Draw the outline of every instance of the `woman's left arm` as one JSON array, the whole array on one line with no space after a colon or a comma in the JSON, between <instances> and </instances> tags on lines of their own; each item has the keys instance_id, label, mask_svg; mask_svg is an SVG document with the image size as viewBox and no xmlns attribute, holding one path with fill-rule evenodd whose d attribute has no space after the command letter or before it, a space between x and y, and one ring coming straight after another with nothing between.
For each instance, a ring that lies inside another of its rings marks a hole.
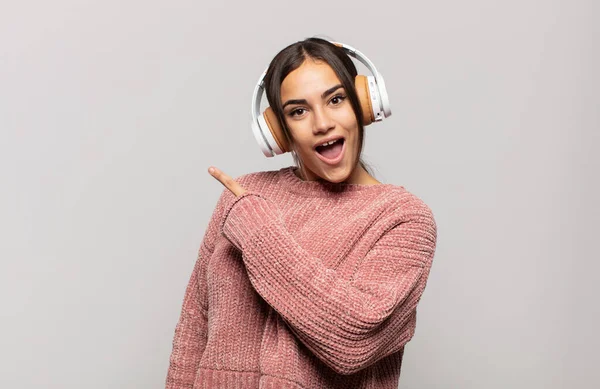
<instances>
[{"instance_id":1,"label":"woman's left arm","mask_svg":"<svg viewBox=\"0 0 600 389\"><path fill-rule=\"evenodd\" d=\"M285 227L278 208L273 202L257 193L244 191L234 201L225 212L221 229L229 241L242 251L249 278L254 288L285 320L303 343L331 368L341 374L352 374L401 349L413 337L416 317L416 307L425 287L435 250L437 234L435 221L429 208L419 200L404 204L397 223L381 236L362 260L354 278L350 281L340 277L334 269L327 268L321 259L311 255L299 245Z\"/></svg>"}]
</instances>

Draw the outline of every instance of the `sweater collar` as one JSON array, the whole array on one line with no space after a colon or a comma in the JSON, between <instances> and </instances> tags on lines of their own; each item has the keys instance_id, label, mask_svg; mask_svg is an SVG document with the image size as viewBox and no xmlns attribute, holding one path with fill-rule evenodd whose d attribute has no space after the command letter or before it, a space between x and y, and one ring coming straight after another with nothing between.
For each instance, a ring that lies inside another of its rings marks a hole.
<instances>
[{"instance_id":1,"label":"sweater collar","mask_svg":"<svg viewBox=\"0 0 600 389\"><path fill-rule=\"evenodd\" d=\"M389 184L360 184L338 183L333 183L325 180L307 181L300 179L293 171L297 169L294 165L279 169L280 182L285 184L286 188L293 192L300 193L306 193L312 195L327 195L343 193L354 193L358 192L363 193L369 192L376 193L396 186Z\"/></svg>"}]
</instances>

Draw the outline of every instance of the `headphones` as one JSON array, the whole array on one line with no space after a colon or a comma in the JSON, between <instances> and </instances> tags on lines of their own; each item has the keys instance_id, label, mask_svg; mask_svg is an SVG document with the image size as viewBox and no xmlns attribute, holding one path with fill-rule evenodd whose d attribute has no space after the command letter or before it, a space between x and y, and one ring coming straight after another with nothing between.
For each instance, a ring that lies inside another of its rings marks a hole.
<instances>
[{"instance_id":1,"label":"headphones","mask_svg":"<svg viewBox=\"0 0 600 389\"><path fill-rule=\"evenodd\" d=\"M372 76L357 75L355 79L355 85L364 119L363 126L382 120L391 115L391 111L388 96L382 75L378 73L374 65L364 54L352 47L338 42L329 42L343 49L346 54L358 60L366 66L372 74ZM256 85L253 93L251 110L252 120L251 125L255 139L266 157L271 157L291 151L279 122L271 107L267 107L264 112L260 115L260 103L265 90L264 79L268 68L261 75Z\"/></svg>"}]
</instances>

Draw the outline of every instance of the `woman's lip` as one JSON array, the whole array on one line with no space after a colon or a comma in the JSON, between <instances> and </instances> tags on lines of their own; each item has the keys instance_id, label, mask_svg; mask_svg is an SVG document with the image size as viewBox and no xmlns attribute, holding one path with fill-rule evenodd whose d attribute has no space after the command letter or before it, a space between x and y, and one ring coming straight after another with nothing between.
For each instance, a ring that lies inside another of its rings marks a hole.
<instances>
[{"instance_id":1,"label":"woman's lip","mask_svg":"<svg viewBox=\"0 0 600 389\"><path fill-rule=\"evenodd\" d=\"M325 163L329 165L335 165L339 163L342 159L344 155L347 142L344 139L342 147L342 151L340 152L339 156L334 159L328 159L326 158L315 150L315 154L316 153L318 158L322 160Z\"/></svg>"}]
</instances>

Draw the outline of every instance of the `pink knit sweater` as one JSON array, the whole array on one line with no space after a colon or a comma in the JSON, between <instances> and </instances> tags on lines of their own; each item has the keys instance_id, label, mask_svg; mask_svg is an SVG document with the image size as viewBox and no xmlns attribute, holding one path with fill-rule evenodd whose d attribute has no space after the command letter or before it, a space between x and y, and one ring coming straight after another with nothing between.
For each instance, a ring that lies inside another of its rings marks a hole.
<instances>
[{"instance_id":1,"label":"pink knit sweater","mask_svg":"<svg viewBox=\"0 0 600 389\"><path fill-rule=\"evenodd\" d=\"M275 171L251 173L235 179L248 191L237 198L227 188L223 191L206 231L184 298L182 311L176 327L166 384L167 389L191 388L219 389L293 388L297 389L352 388L397 389L404 347L414 334L417 304L424 290L434 255L436 240L436 226L431 210L418 198L402 187L389 184L372 185L338 184L322 181L303 181L296 176L291 166Z\"/></svg>"}]
</instances>

